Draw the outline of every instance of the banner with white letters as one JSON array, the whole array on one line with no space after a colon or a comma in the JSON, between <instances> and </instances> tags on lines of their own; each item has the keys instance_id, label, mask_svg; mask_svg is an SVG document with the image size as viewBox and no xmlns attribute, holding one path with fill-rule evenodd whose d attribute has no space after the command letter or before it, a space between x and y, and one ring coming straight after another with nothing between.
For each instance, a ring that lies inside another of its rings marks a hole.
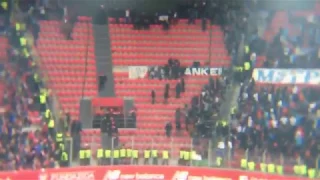
<instances>
[{"instance_id":1,"label":"banner with white letters","mask_svg":"<svg viewBox=\"0 0 320 180\"><path fill-rule=\"evenodd\" d=\"M148 70L149 69L148 66L129 66L128 71L129 69L129 79L136 79L145 78L147 76Z\"/></svg>"},{"instance_id":2,"label":"banner with white letters","mask_svg":"<svg viewBox=\"0 0 320 180\"><path fill-rule=\"evenodd\" d=\"M259 69L254 69L253 73L253 77L256 82L260 83L264 83L293 84L315 85L320 85L320 69L271 69L257 68Z\"/></svg>"}]
</instances>

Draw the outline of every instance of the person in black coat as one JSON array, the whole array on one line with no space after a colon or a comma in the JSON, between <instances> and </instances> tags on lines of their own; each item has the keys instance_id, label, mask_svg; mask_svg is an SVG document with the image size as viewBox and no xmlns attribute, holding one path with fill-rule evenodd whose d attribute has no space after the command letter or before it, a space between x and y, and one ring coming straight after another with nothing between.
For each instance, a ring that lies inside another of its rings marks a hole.
<instances>
[{"instance_id":1,"label":"person in black coat","mask_svg":"<svg viewBox=\"0 0 320 180\"><path fill-rule=\"evenodd\" d=\"M170 85L168 83L165 85L164 98L164 103L167 103L169 97L169 93Z\"/></svg>"},{"instance_id":2,"label":"person in black coat","mask_svg":"<svg viewBox=\"0 0 320 180\"><path fill-rule=\"evenodd\" d=\"M167 122L165 126L166 135L167 137L171 137L172 127L172 126L171 122Z\"/></svg>"},{"instance_id":3,"label":"person in black coat","mask_svg":"<svg viewBox=\"0 0 320 180\"><path fill-rule=\"evenodd\" d=\"M155 100L156 94L154 90L151 91L152 104L155 104Z\"/></svg>"},{"instance_id":4,"label":"person in black coat","mask_svg":"<svg viewBox=\"0 0 320 180\"><path fill-rule=\"evenodd\" d=\"M181 90L181 84L179 81L176 85L176 98L180 98Z\"/></svg>"},{"instance_id":5,"label":"person in black coat","mask_svg":"<svg viewBox=\"0 0 320 180\"><path fill-rule=\"evenodd\" d=\"M177 108L175 114L175 120L176 126L176 130L179 131L181 130L181 120L180 122L181 117L181 113L180 108Z\"/></svg>"},{"instance_id":6,"label":"person in black coat","mask_svg":"<svg viewBox=\"0 0 320 180\"><path fill-rule=\"evenodd\" d=\"M180 83L181 81L181 92L185 92L185 83L184 78L181 78Z\"/></svg>"}]
</instances>

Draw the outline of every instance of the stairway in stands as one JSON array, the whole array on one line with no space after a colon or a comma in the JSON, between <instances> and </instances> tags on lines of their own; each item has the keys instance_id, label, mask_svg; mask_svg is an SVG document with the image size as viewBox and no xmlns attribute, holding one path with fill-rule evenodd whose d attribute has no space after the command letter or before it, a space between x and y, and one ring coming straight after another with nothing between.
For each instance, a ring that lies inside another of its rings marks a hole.
<instances>
[{"instance_id":1,"label":"stairway in stands","mask_svg":"<svg viewBox=\"0 0 320 180\"><path fill-rule=\"evenodd\" d=\"M171 139L166 138L164 128L166 122L170 121L174 123L174 114L176 108L183 108L184 104L190 104L192 97L200 94L202 86L208 82L208 77L195 76L185 77L186 91L179 100L175 98L175 86L178 80L166 80L130 79L128 78L128 72L114 73L116 95L122 97L133 97L137 108L137 130L135 131L124 129L120 131L120 142L130 147L132 144L132 136L134 139L134 147L141 150L148 148L153 148L171 150L173 155L177 155L179 148L191 148L191 140L189 135L184 129L184 121L182 126L183 130L180 135L176 135L175 129ZM112 49L112 58L114 66L164 66L167 62L169 58L178 58L183 66L190 66L195 61L199 61L201 65L207 65L209 57L209 31L202 32L199 21L194 25L187 25L185 20L180 20L178 25L172 26L168 32L163 31L161 26L156 25L152 25L150 30L133 30L132 25L122 24L112 24L113 19L109 19L109 31L111 39ZM213 26L212 57L211 66L216 67L226 66L230 63L230 59L226 54L223 41L223 34L218 27ZM170 83L170 96L168 104L163 104L163 98L164 88L166 83ZM151 91L153 88L156 92L156 104L151 104Z\"/></svg>"},{"instance_id":2,"label":"stairway in stands","mask_svg":"<svg viewBox=\"0 0 320 180\"><path fill-rule=\"evenodd\" d=\"M71 113L72 119L77 120L79 115L79 101L82 96L89 97L93 97L97 95L97 90L96 69L94 57L94 47L93 42L91 18L85 17L79 17L72 34L73 40L66 40L64 36L60 31L60 26L61 22L55 21L40 21L41 30L37 48L38 54L40 55L41 67L43 71L49 78L49 88L58 96L62 111Z\"/></svg>"},{"instance_id":3,"label":"stairway in stands","mask_svg":"<svg viewBox=\"0 0 320 180\"><path fill-rule=\"evenodd\" d=\"M7 37L0 37L0 63L3 68L7 63L8 61L7 52L8 45L8 41ZM0 97L3 97L5 88L6 88L5 85L5 81L4 83L1 79L0 82ZM2 104L3 102L2 103L3 98L0 98L0 106L4 105Z\"/></svg>"}]
</instances>

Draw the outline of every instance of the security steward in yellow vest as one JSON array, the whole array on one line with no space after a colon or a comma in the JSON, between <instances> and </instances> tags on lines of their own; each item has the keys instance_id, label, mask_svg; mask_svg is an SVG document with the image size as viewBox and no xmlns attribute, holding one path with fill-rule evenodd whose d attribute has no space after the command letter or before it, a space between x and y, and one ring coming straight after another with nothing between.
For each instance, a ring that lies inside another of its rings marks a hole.
<instances>
[{"instance_id":1,"label":"security steward in yellow vest","mask_svg":"<svg viewBox=\"0 0 320 180\"><path fill-rule=\"evenodd\" d=\"M126 148L123 146L122 146L119 151L120 151L120 155L119 164L125 164L126 160Z\"/></svg>"},{"instance_id":2,"label":"security steward in yellow vest","mask_svg":"<svg viewBox=\"0 0 320 180\"><path fill-rule=\"evenodd\" d=\"M303 165L294 165L293 169L295 174L299 176L304 176L308 175L308 170L307 166L302 164Z\"/></svg>"},{"instance_id":3,"label":"security steward in yellow vest","mask_svg":"<svg viewBox=\"0 0 320 180\"><path fill-rule=\"evenodd\" d=\"M179 156L178 165L184 165L185 164L184 161L184 155L185 151L182 147L181 150L179 152Z\"/></svg>"},{"instance_id":4,"label":"security steward in yellow vest","mask_svg":"<svg viewBox=\"0 0 320 180\"><path fill-rule=\"evenodd\" d=\"M44 111L48 108L46 108L47 96L45 92L41 92L39 96L40 104L40 112L43 112L41 113L46 112Z\"/></svg>"},{"instance_id":5,"label":"security steward in yellow vest","mask_svg":"<svg viewBox=\"0 0 320 180\"><path fill-rule=\"evenodd\" d=\"M237 112L237 110L236 106L233 106L230 111L231 120L232 119L234 119Z\"/></svg>"},{"instance_id":6,"label":"security steward in yellow vest","mask_svg":"<svg viewBox=\"0 0 320 180\"><path fill-rule=\"evenodd\" d=\"M241 159L240 161L240 165L241 169L247 169L248 164L247 159Z\"/></svg>"},{"instance_id":7,"label":"security steward in yellow vest","mask_svg":"<svg viewBox=\"0 0 320 180\"><path fill-rule=\"evenodd\" d=\"M154 150L151 150L152 164L154 165L158 165L158 150L152 149Z\"/></svg>"},{"instance_id":8,"label":"security steward in yellow vest","mask_svg":"<svg viewBox=\"0 0 320 180\"><path fill-rule=\"evenodd\" d=\"M184 161L184 165L188 166L189 164L190 166L191 155L191 151L186 150L185 152L184 150L184 157L183 155L184 159L183 157Z\"/></svg>"},{"instance_id":9,"label":"security steward in yellow vest","mask_svg":"<svg viewBox=\"0 0 320 180\"><path fill-rule=\"evenodd\" d=\"M112 152L110 149L106 149L104 152L104 154L105 160L103 164L106 165L110 165L111 164Z\"/></svg>"},{"instance_id":10,"label":"security steward in yellow vest","mask_svg":"<svg viewBox=\"0 0 320 180\"><path fill-rule=\"evenodd\" d=\"M80 165L85 166L90 165L91 155L91 151L88 145L84 145L86 146L80 150L79 153L79 157Z\"/></svg>"},{"instance_id":11,"label":"security steward in yellow vest","mask_svg":"<svg viewBox=\"0 0 320 180\"><path fill-rule=\"evenodd\" d=\"M47 123L49 121L51 117L51 113L50 109L46 109L45 114L45 118Z\"/></svg>"},{"instance_id":12,"label":"security steward in yellow vest","mask_svg":"<svg viewBox=\"0 0 320 180\"><path fill-rule=\"evenodd\" d=\"M49 121L48 122L48 131L49 135L53 138L55 137L55 122L53 118L51 117Z\"/></svg>"},{"instance_id":13,"label":"security steward in yellow vest","mask_svg":"<svg viewBox=\"0 0 320 180\"><path fill-rule=\"evenodd\" d=\"M132 149L130 148L126 148L126 162L124 163L128 164L132 164Z\"/></svg>"},{"instance_id":14,"label":"security steward in yellow vest","mask_svg":"<svg viewBox=\"0 0 320 180\"><path fill-rule=\"evenodd\" d=\"M249 171L255 171L255 162L251 161L249 163L248 161L247 167Z\"/></svg>"},{"instance_id":15,"label":"security steward in yellow vest","mask_svg":"<svg viewBox=\"0 0 320 180\"><path fill-rule=\"evenodd\" d=\"M118 149L114 149L113 151L112 162L111 160L111 165L118 165L119 164L120 156L120 150Z\"/></svg>"},{"instance_id":16,"label":"security steward in yellow vest","mask_svg":"<svg viewBox=\"0 0 320 180\"><path fill-rule=\"evenodd\" d=\"M221 167L223 163L223 158L219 156L217 156L216 159L216 165L217 167Z\"/></svg>"},{"instance_id":17,"label":"security steward in yellow vest","mask_svg":"<svg viewBox=\"0 0 320 180\"><path fill-rule=\"evenodd\" d=\"M145 151L144 149L144 165L148 165L150 163L151 155L151 150L150 149L146 149Z\"/></svg>"},{"instance_id":18,"label":"security steward in yellow vest","mask_svg":"<svg viewBox=\"0 0 320 180\"><path fill-rule=\"evenodd\" d=\"M275 164L271 163L269 164L267 164L267 172L270 173L274 174L276 172L276 168Z\"/></svg>"},{"instance_id":19,"label":"security steward in yellow vest","mask_svg":"<svg viewBox=\"0 0 320 180\"><path fill-rule=\"evenodd\" d=\"M69 165L69 156L67 152L66 151L62 151L60 161L60 166L63 167L68 167Z\"/></svg>"},{"instance_id":20,"label":"security steward in yellow vest","mask_svg":"<svg viewBox=\"0 0 320 180\"><path fill-rule=\"evenodd\" d=\"M58 147L61 145L59 144L64 144L64 138L63 133L59 132L57 133L56 134L55 138L56 146Z\"/></svg>"},{"instance_id":21,"label":"security steward in yellow vest","mask_svg":"<svg viewBox=\"0 0 320 180\"><path fill-rule=\"evenodd\" d=\"M23 36L22 35L19 39L21 48L25 48L27 45L27 39Z\"/></svg>"},{"instance_id":22,"label":"security steward in yellow vest","mask_svg":"<svg viewBox=\"0 0 320 180\"><path fill-rule=\"evenodd\" d=\"M234 69L234 79L240 82L244 81L243 80L244 73L244 69L243 66L235 66Z\"/></svg>"},{"instance_id":23,"label":"security steward in yellow vest","mask_svg":"<svg viewBox=\"0 0 320 180\"><path fill-rule=\"evenodd\" d=\"M138 164L139 158L139 151L135 149L133 149L132 152L132 164Z\"/></svg>"},{"instance_id":24,"label":"security steward in yellow vest","mask_svg":"<svg viewBox=\"0 0 320 180\"><path fill-rule=\"evenodd\" d=\"M105 157L104 154L105 156L104 149L101 147L100 146L97 150L96 154L97 158L96 156L97 160L97 164L100 165L104 165L105 158L103 157Z\"/></svg>"},{"instance_id":25,"label":"security steward in yellow vest","mask_svg":"<svg viewBox=\"0 0 320 180\"><path fill-rule=\"evenodd\" d=\"M244 64L244 68L243 66L244 70L244 78L247 79L251 78L252 73L251 72L251 61L245 61Z\"/></svg>"},{"instance_id":26,"label":"security steward in yellow vest","mask_svg":"<svg viewBox=\"0 0 320 180\"><path fill-rule=\"evenodd\" d=\"M165 150L163 150L162 153L162 165L169 165L169 160L170 156L169 151Z\"/></svg>"}]
</instances>

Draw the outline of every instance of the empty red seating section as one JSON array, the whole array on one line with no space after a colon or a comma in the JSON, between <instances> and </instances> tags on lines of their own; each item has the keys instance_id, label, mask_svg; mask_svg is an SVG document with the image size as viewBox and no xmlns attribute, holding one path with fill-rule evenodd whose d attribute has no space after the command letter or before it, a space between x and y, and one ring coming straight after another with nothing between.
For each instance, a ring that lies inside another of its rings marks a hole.
<instances>
[{"instance_id":1,"label":"empty red seating section","mask_svg":"<svg viewBox=\"0 0 320 180\"><path fill-rule=\"evenodd\" d=\"M202 32L199 20L197 25L187 25L185 20L180 20L178 24L171 27L170 31L163 31L161 25L151 25L150 30L133 30L133 26L128 24L111 24L109 29L111 37L112 52L113 65L148 65L152 66L157 65L164 65L170 57L173 58L179 59L182 65L189 66L195 61L199 61L203 65L209 65L208 62L211 62L211 66L221 67L222 66L228 66L230 63L230 58L227 53L224 46L223 34L219 26L212 26L211 44L210 41L210 31ZM211 58L209 52L211 50Z\"/></svg>"},{"instance_id":2,"label":"empty red seating section","mask_svg":"<svg viewBox=\"0 0 320 180\"><path fill-rule=\"evenodd\" d=\"M44 74L48 75L50 88L59 99L62 110L66 112L69 112L74 119L78 118L79 112L79 102L82 95L88 97L93 97L97 95L96 71L92 30L92 25L89 18L79 18L79 22L76 23L72 34L73 40L66 40L63 34L60 33L60 22L56 21L40 21L41 29L40 37L38 43L38 53L40 56L41 64Z\"/></svg>"}]
</instances>

